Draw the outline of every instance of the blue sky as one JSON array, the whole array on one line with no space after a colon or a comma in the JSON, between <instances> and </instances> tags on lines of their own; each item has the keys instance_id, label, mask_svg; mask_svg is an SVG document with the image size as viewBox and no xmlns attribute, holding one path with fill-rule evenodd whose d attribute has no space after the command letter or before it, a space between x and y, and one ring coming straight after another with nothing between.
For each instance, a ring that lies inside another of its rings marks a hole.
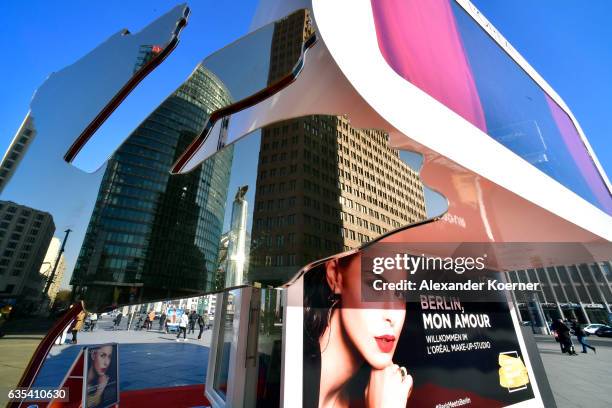
<instances>
[{"instance_id":1,"label":"blue sky","mask_svg":"<svg viewBox=\"0 0 612 408\"><path fill-rule=\"evenodd\" d=\"M612 122L609 117L612 100L612 49L609 45L612 29L609 18L612 13L612 2L605 0L591 0L586 7L582 2L563 0L543 0L539 1L517 0L510 2L474 0L476 5L514 46L557 91L573 111L607 172L612 171L612 152L608 140L612 132ZM39 0L26 2L13 1L4 3L0 20L5 34L0 37L4 60L0 66L0 93L5 101L0 112L0 145L4 149L9 143L27 111L32 94L50 72L60 69L74 61L122 27L136 31L177 3L169 1L134 1L126 2L115 0L91 2L64 1L59 8L57 3ZM162 66L168 80L156 84L155 91L160 101L183 81L200 60L210 53L246 33L257 2L252 0L218 3L211 0L190 3L192 11L189 24L182 36L183 40L175 52Z\"/></svg>"}]
</instances>

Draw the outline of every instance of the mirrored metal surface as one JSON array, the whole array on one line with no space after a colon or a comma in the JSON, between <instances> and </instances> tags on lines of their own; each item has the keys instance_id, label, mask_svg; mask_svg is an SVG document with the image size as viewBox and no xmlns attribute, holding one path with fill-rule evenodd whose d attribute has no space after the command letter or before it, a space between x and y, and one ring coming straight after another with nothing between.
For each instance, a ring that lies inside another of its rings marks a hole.
<instances>
[{"instance_id":1,"label":"mirrored metal surface","mask_svg":"<svg viewBox=\"0 0 612 408\"><path fill-rule=\"evenodd\" d=\"M188 10L186 6L177 6L137 34L130 34L125 30L117 33L77 62L50 76L34 95L30 111L5 155L0 166L0 210L3 214L0 229L0 300L15 305L14 315L45 312L53 301L59 287L72 270L92 212L104 169L94 174L86 174L65 161L64 156L89 137L96 126L108 116L124 95L174 47L178 33L184 24Z\"/></svg>"},{"instance_id":2,"label":"mirrored metal surface","mask_svg":"<svg viewBox=\"0 0 612 408\"><path fill-rule=\"evenodd\" d=\"M213 113L203 130L175 162L172 167L172 173L182 173L191 171L212 153L226 144L225 132L212 131L217 121L231 114L256 104L281 90L294 81L303 66L306 50L317 41L309 10L304 9L296 11L284 18L259 29L206 58L202 63L203 67L215 75L219 84L226 91L228 100L222 108Z\"/></svg>"},{"instance_id":3,"label":"mirrored metal surface","mask_svg":"<svg viewBox=\"0 0 612 408\"><path fill-rule=\"evenodd\" d=\"M16 193L6 198L36 208L46 208L58 228L72 230L66 250L67 268L75 299L84 300L88 310L101 310L116 306L203 294L255 282L279 286L289 281L305 264L362 245L398 228L426 219L425 193L417 172L420 160L388 147L388 136L384 131L354 128L344 116L308 116L271 124L223 147L235 116L226 116L230 111L248 106L283 81L295 79L313 32L307 10L301 10L244 38L204 60L184 82L123 143L98 173L89 176L64 163L56 164L64 173L52 169L46 179L39 176L52 168L44 165L53 160L53 150L40 160L41 150L28 155L27 172L38 180L27 188L21 183L10 183ZM170 175L171 165L213 125L214 154L203 162L191 161L189 173Z\"/></svg>"}]
</instances>

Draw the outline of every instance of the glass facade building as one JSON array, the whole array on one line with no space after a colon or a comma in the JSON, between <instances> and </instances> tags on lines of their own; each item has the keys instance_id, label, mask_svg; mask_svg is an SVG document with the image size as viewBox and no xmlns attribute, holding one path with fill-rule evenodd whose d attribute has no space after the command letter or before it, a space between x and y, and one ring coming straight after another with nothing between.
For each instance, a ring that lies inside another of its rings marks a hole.
<instances>
[{"instance_id":1,"label":"glass facade building","mask_svg":"<svg viewBox=\"0 0 612 408\"><path fill-rule=\"evenodd\" d=\"M521 317L527 321L532 320L529 309L540 306L547 320L553 321L557 318L568 319L576 319L584 324L597 323L607 323L612 309L612 265L610 261L602 262L513 271L508 272L509 281L516 283L539 283L541 288L539 292L532 294L517 292L515 296Z\"/></svg>"},{"instance_id":2,"label":"glass facade building","mask_svg":"<svg viewBox=\"0 0 612 408\"><path fill-rule=\"evenodd\" d=\"M82 297L97 305L112 303L136 302L144 296L148 299L165 298L210 290L213 286L209 273L214 270L219 248L232 158L232 147L228 148L187 175L171 176L168 171L171 164L201 130L212 111L230 102L231 96L221 82L208 70L199 66L185 83L144 121L115 153L108 162L95 206L77 262L71 282Z\"/></svg>"}]
</instances>

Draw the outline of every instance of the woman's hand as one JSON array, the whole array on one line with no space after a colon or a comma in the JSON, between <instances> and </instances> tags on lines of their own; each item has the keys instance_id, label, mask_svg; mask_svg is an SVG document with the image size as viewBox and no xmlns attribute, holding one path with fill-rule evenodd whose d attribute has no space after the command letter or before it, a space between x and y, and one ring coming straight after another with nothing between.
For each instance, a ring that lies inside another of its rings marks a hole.
<instances>
[{"instance_id":1,"label":"woman's hand","mask_svg":"<svg viewBox=\"0 0 612 408\"><path fill-rule=\"evenodd\" d=\"M368 386L366 392L367 407L372 408L405 408L413 386L413 380L411 376L406 373L405 369L403 369L405 376L402 375L402 370L398 365L392 364L381 370L372 369L371 372Z\"/></svg>"},{"instance_id":2,"label":"woman's hand","mask_svg":"<svg viewBox=\"0 0 612 408\"><path fill-rule=\"evenodd\" d=\"M109 380L109 376L105 374L98 377L98 389L97 387L96 393L102 395L107 385Z\"/></svg>"},{"instance_id":3,"label":"woman's hand","mask_svg":"<svg viewBox=\"0 0 612 408\"><path fill-rule=\"evenodd\" d=\"M100 375L98 379L97 387L93 395L88 395L87 400L87 406L94 407L98 405L102 402L102 396L105 389L108 384L109 378L107 375Z\"/></svg>"}]
</instances>

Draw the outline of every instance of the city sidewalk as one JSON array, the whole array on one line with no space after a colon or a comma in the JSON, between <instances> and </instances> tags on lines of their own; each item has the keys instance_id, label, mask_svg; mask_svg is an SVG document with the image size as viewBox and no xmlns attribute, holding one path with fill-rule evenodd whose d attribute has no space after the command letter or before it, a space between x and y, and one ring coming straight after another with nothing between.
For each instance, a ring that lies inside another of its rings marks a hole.
<instances>
[{"instance_id":1,"label":"city sidewalk","mask_svg":"<svg viewBox=\"0 0 612 408\"><path fill-rule=\"evenodd\" d=\"M42 318L16 317L5 323L2 329L5 334L0 340L0 405L3 405L6 400L6 395L9 389L15 388L34 352L47 332L55 322L52 319Z\"/></svg>"},{"instance_id":2,"label":"city sidewalk","mask_svg":"<svg viewBox=\"0 0 612 408\"><path fill-rule=\"evenodd\" d=\"M36 386L58 386L81 348L87 345L114 342L119 343L120 386L123 391L200 384L205 382L212 330L204 331L202 339L197 340L197 333L188 335L188 340L177 342L175 334L168 334L158 331L112 330L112 318L106 317L99 322L94 332L79 332L77 345L66 344L59 346L54 346L36 382ZM572 357L560 353L560 349L553 337L536 335L535 338L558 408L584 407L589 408L610 407L610 395L612 391L612 339L589 337L589 342L597 348L597 353L582 354L577 341L573 338L578 356ZM2 359L0 363L0 380L16 382L25 368L25 364L11 364L12 360L18 361L27 360L20 357L23 353L28 353L39 340L38 336L1 339ZM156 321L153 328L159 327ZM125 322L120 325L125 329Z\"/></svg>"},{"instance_id":3,"label":"city sidewalk","mask_svg":"<svg viewBox=\"0 0 612 408\"><path fill-rule=\"evenodd\" d=\"M560 346L552 336L535 335L536 341L547 375L558 408L574 408L578 407L593 408L607 408L612 406L612 339L589 336L588 342L597 348L597 355L590 350L587 354L581 354L582 348L574 337L572 339L578 356L569 356L560 352Z\"/></svg>"}]
</instances>

